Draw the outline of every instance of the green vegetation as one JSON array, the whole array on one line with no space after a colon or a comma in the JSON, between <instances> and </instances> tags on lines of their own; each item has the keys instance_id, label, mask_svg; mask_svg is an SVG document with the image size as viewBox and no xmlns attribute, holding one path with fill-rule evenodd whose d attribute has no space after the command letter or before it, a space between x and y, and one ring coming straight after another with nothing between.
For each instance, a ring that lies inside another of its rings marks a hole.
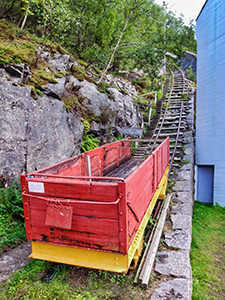
<instances>
[{"instance_id":1,"label":"green vegetation","mask_svg":"<svg viewBox=\"0 0 225 300\"><path fill-rule=\"evenodd\" d=\"M70 94L72 95L64 96L63 96L61 100L63 101L67 110L68 111L72 111L74 107L77 107L75 106L79 103L78 102L77 98L74 95Z\"/></svg>"},{"instance_id":2,"label":"green vegetation","mask_svg":"<svg viewBox=\"0 0 225 300\"><path fill-rule=\"evenodd\" d=\"M5 250L9 247L14 247L18 245L21 241L25 240L25 230L23 214L23 208L21 190L16 182L9 187L5 188L0 188L0 253Z\"/></svg>"},{"instance_id":3,"label":"green vegetation","mask_svg":"<svg viewBox=\"0 0 225 300\"><path fill-rule=\"evenodd\" d=\"M33 83L37 89L42 87L42 86L47 84L48 82L51 83L58 83L58 81L52 76L50 72L47 72L43 70L44 66L47 63L41 62L40 63L37 68L31 70L33 75L30 80L29 83Z\"/></svg>"},{"instance_id":4,"label":"green vegetation","mask_svg":"<svg viewBox=\"0 0 225 300\"><path fill-rule=\"evenodd\" d=\"M17 272L7 281L1 286L0 294L0 298L9 300L18 299L24 300L27 299L44 299L48 300L57 299L66 299L84 300L88 299L92 300L119 299L123 300L136 299L144 299L144 293L139 288L132 285L133 275L116 274L111 272L92 270L47 262L34 260L28 265L18 272Z\"/></svg>"},{"instance_id":5,"label":"green vegetation","mask_svg":"<svg viewBox=\"0 0 225 300\"><path fill-rule=\"evenodd\" d=\"M34 57L34 48L30 50L32 55L26 55L27 49L29 45L29 35L26 30L36 34L39 38L35 40L40 46L41 51L45 48L47 43L49 48L56 48L64 52L60 46L56 46L55 42L60 43L64 47L73 55L80 58L78 61L79 65L86 69L90 68L95 69L97 73L98 68L104 69L108 63L113 51L117 45L115 55L114 53L110 71L117 72L122 69L132 72L135 68L144 70L148 74L152 75L152 82L148 81L144 84L151 85L157 84L157 80L154 82L159 67L166 52L170 52L180 57L185 49L196 53L196 44L194 28L193 24L186 26L181 18L176 18L171 12L167 12L164 8L157 5L152 1L145 0L113 1L103 0L99 1L95 0L80 1L58 0L25 0L21 1L7 0L2 0L0 4L0 19L11 20L21 28L14 26L10 32L1 34L9 37L13 43L13 47L5 44L2 49L1 59L5 61L18 62L17 57L22 61L26 60L33 61ZM15 44L15 40L27 34L27 43L24 53L25 57L20 57L21 53L18 56ZM128 21L127 29L123 31L125 22ZM81 77L82 75L82 70L77 70ZM9 55L9 57L2 58L3 55ZM166 32L164 31L165 25L166 21ZM117 46L120 35L121 39Z\"/></svg>"},{"instance_id":6,"label":"green vegetation","mask_svg":"<svg viewBox=\"0 0 225 300\"><path fill-rule=\"evenodd\" d=\"M58 78L62 78L66 76L67 74L67 72L62 70L56 73L54 73L54 76Z\"/></svg>"},{"instance_id":7,"label":"green vegetation","mask_svg":"<svg viewBox=\"0 0 225 300\"><path fill-rule=\"evenodd\" d=\"M32 35L25 31L21 31L17 26L5 21L0 20L0 62L5 63L13 63L17 64L22 62L31 64L34 63L36 55L36 50L35 46L36 42L32 36Z\"/></svg>"},{"instance_id":8,"label":"green vegetation","mask_svg":"<svg viewBox=\"0 0 225 300\"><path fill-rule=\"evenodd\" d=\"M198 202L195 202L193 216L193 236L191 254L191 260L193 275L193 300L220 300L224 299L225 291L225 266L224 262L225 258L224 246L225 226L225 208L210 205L204 205Z\"/></svg>"},{"instance_id":9,"label":"green vegetation","mask_svg":"<svg viewBox=\"0 0 225 300\"><path fill-rule=\"evenodd\" d=\"M186 71L186 75L188 79L196 83L197 79L196 77L196 73L194 72L193 71L191 66L189 66L189 67Z\"/></svg>"},{"instance_id":10,"label":"green vegetation","mask_svg":"<svg viewBox=\"0 0 225 300\"><path fill-rule=\"evenodd\" d=\"M42 40L34 35L27 31L23 31L13 24L3 20L0 20L0 63L9 63L18 64L22 63L29 64L32 76L26 84L30 85L33 89L32 95L35 99L36 93L40 94L41 87L50 83L58 83L57 79L65 76L67 72L63 71L59 71L58 73L54 73L51 69L48 63L38 59L36 52L38 47L42 47ZM60 45L46 41L45 48L51 53L58 51L62 53L65 53L63 49Z\"/></svg>"},{"instance_id":11,"label":"green vegetation","mask_svg":"<svg viewBox=\"0 0 225 300\"><path fill-rule=\"evenodd\" d=\"M88 151L94 149L98 147L99 145L100 140L93 135L95 134L86 134L88 135L83 135L82 142L82 147L81 145L82 152Z\"/></svg>"}]
</instances>

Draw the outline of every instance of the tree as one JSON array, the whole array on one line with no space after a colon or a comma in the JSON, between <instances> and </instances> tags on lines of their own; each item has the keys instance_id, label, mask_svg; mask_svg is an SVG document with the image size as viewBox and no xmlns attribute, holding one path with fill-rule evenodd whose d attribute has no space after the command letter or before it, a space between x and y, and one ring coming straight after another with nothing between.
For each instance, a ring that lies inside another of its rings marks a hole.
<instances>
[{"instance_id":1,"label":"tree","mask_svg":"<svg viewBox=\"0 0 225 300\"><path fill-rule=\"evenodd\" d=\"M120 34L119 38L115 47L112 53L109 61L98 82L100 82L101 81L103 77L106 73L110 66L116 52L116 51L120 44L122 38L127 26L130 19L133 11L135 8L135 6L138 0L134 0L130 9L130 11L127 18L125 22L122 30Z\"/></svg>"},{"instance_id":2,"label":"tree","mask_svg":"<svg viewBox=\"0 0 225 300\"><path fill-rule=\"evenodd\" d=\"M23 30L25 26L28 15L30 14L32 15L33 13L31 9L31 5L32 3L37 4L40 2L44 3L42 2L44 1L38 0L22 0L23 4L23 8L22 8L25 12L25 14L23 20L23 21L20 28L22 29L20 30Z\"/></svg>"}]
</instances>

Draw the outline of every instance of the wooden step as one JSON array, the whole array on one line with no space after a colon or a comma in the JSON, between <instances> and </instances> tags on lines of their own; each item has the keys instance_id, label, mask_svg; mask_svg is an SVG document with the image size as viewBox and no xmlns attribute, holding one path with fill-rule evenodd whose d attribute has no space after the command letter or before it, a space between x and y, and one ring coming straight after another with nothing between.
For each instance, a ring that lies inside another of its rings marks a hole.
<instances>
[{"instance_id":1,"label":"wooden step","mask_svg":"<svg viewBox=\"0 0 225 300\"><path fill-rule=\"evenodd\" d=\"M170 134L164 133L160 133L159 137L170 137L177 136L177 132L173 132L175 133L168 133ZM180 131L179 136L183 136L183 132L181 132ZM152 136L156 136L156 134L155 134Z\"/></svg>"}]
</instances>

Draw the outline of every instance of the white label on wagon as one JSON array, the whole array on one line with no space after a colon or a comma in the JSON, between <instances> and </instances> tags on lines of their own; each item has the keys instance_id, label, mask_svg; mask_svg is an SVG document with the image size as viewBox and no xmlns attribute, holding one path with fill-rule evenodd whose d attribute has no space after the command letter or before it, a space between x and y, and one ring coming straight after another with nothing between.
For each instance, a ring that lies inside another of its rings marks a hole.
<instances>
[{"instance_id":1,"label":"white label on wagon","mask_svg":"<svg viewBox=\"0 0 225 300\"><path fill-rule=\"evenodd\" d=\"M44 183L40 182L28 182L28 184L29 192L38 193L43 193L45 192L44 187Z\"/></svg>"}]
</instances>

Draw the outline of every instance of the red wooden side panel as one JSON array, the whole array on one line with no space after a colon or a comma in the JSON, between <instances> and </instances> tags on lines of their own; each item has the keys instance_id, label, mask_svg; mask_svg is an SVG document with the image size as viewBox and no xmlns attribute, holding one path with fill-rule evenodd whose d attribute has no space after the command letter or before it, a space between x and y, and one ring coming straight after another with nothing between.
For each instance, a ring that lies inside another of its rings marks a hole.
<instances>
[{"instance_id":1,"label":"red wooden side panel","mask_svg":"<svg viewBox=\"0 0 225 300\"><path fill-rule=\"evenodd\" d=\"M135 216L129 208L128 211L128 245L130 245L134 236L135 236L136 230L137 232L139 222L137 220Z\"/></svg>"},{"instance_id":2,"label":"red wooden side panel","mask_svg":"<svg viewBox=\"0 0 225 300\"><path fill-rule=\"evenodd\" d=\"M63 171L68 169L74 165L75 167L79 166L80 162L82 163L82 158L83 154L80 154L66 160L62 161L58 163L44 168L40 170L36 171L33 173L31 174L39 174L43 173L48 174L61 174Z\"/></svg>"},{"instance_id":3,"label":"red wooden side panel","mask_svg":"<svg viewBox=\"0 0 225 300\"><path fill-rule=\"evenodd\" d=\"M128 215L128 246L130 245L143 218L151 202L153 196L163 175L164 174L169 162L169 139L166 139L153 153L152 155L145 160L143 164L125 180L127 191Z\"/></svg>"},{"instance_id":4,"label":"red wooden side panel","mask_svg":"<svg viewBox=\"0 0 225 300\"><path fill-rule=\"evenodd\" d=\"M112 202L87 201L40 196L35 195L31 196L24 193L22 198L26 199L27 207L29 207L29 222L25 219L27 228L31 228L30 233L27 237L31 240L49 242L64 245L70 245L82 247L86 247L96 249L101 249L120 252L118 214L119 200ZM72 219L71 226L69 229L67 224L61 224L49 222L49 215L48 208L53 206L58 208L57 213L64 214L66 210L72 211Z\"/></svg>"},{"instance_id":5,"label":"red wooden side panel","mask_svg":"<svg viewBox=\"0 0 225 300\"><path fill-rule=\"evenodd\" d=\"M119 141L105 146L104 148L103 163L103 174L107 174L118 166L122 163L127 160L131 157L131 152L130 143Z\"/></svg>"},{"instance_id":6,"label":"red wooden side panel","mask_svg":"<svg viewBox=\"0 0 225 300\"><path fill-rule=\"evenodd\" d=\"M91 160L91 166L92 176L103 176L103 172L105 174L123 162L131 157L131 150L129 142L118 141L110 144L104 145L95 149L89 151L53 165L34 172L32 175L39 174L48 174L50 175L55 174L63 176L87 176L87 164L86 155L89 155Z\"/></svg>"},{"instance_id":7,"label":"red wooden side panel","mask_svg":"<svg viewBox=\"0 0 225 300\"><path fill-rule=\"evenodd\" d=\"M109 149L105 149L104 159L103 174L107 174L108 173L114 169L118 166L119 166L119 149L111 148L107 148Z\"/></svg>"},{"instance_id":8,"label":"red wooden side panel","mask_svg":"<svg viewBox=\"0 0 225 300\"><path fill-rule=\"evenodd\" d=\"M113 252L119 252L119 248L118 235L96 234L91 234L88 232L81 232L64 230L57 228L49 228L38 226L33 226L32 231L33 236L32 237L32 241L40 241L49 242L54 244L74 246L84 248L89 248L99 250L103 250Z\"/></svg>"},{"instance_id":9,"label":"red wooden side panel","mask_svg":"<svg viewBox=\"0 0 225 300\"><path fill-rule=\"evenodd\" d=\"M81 176L83 175L82 170L82 161L83 157L84 156L80 155L79 159L73 164L67 168L63 169L57 173L57 175L66 176Z\"/></svg>"},{"instance_id":10,"label":"red wooden side panel","mask_svg":"<svg viewBox=\"0 0 225 300\"><path fill-rule=\"evenodd\" d=\"M153 196L154 192L154 184L153 161L153 156L150 156L138 169L137 171L132 174L128 177L126 182L127 188L127 198L129 214L129 226L128 230L129 238L129 242L131 242L137 230L140 223L144 216Z\"/></svg>"},{"instance_id":11,"label":"red wooden side panel","mask_svg":"<svg viewBox=\"0 0 225 300\"><path fill-rule=\"evenodd\" d=\"M55 198L59 197L69 199L78 199L94 201L111 202L116 200L118 196L118 192L117 183L110 183L94 182L74 180L70 179L50 178L26 178L27 186L27 191L32 195L36 195L50 197L55 197ZM39 183L43 183L44 191L43 193L36 193L29 189L29 182Z\"/></svg>"}]
</instances>

